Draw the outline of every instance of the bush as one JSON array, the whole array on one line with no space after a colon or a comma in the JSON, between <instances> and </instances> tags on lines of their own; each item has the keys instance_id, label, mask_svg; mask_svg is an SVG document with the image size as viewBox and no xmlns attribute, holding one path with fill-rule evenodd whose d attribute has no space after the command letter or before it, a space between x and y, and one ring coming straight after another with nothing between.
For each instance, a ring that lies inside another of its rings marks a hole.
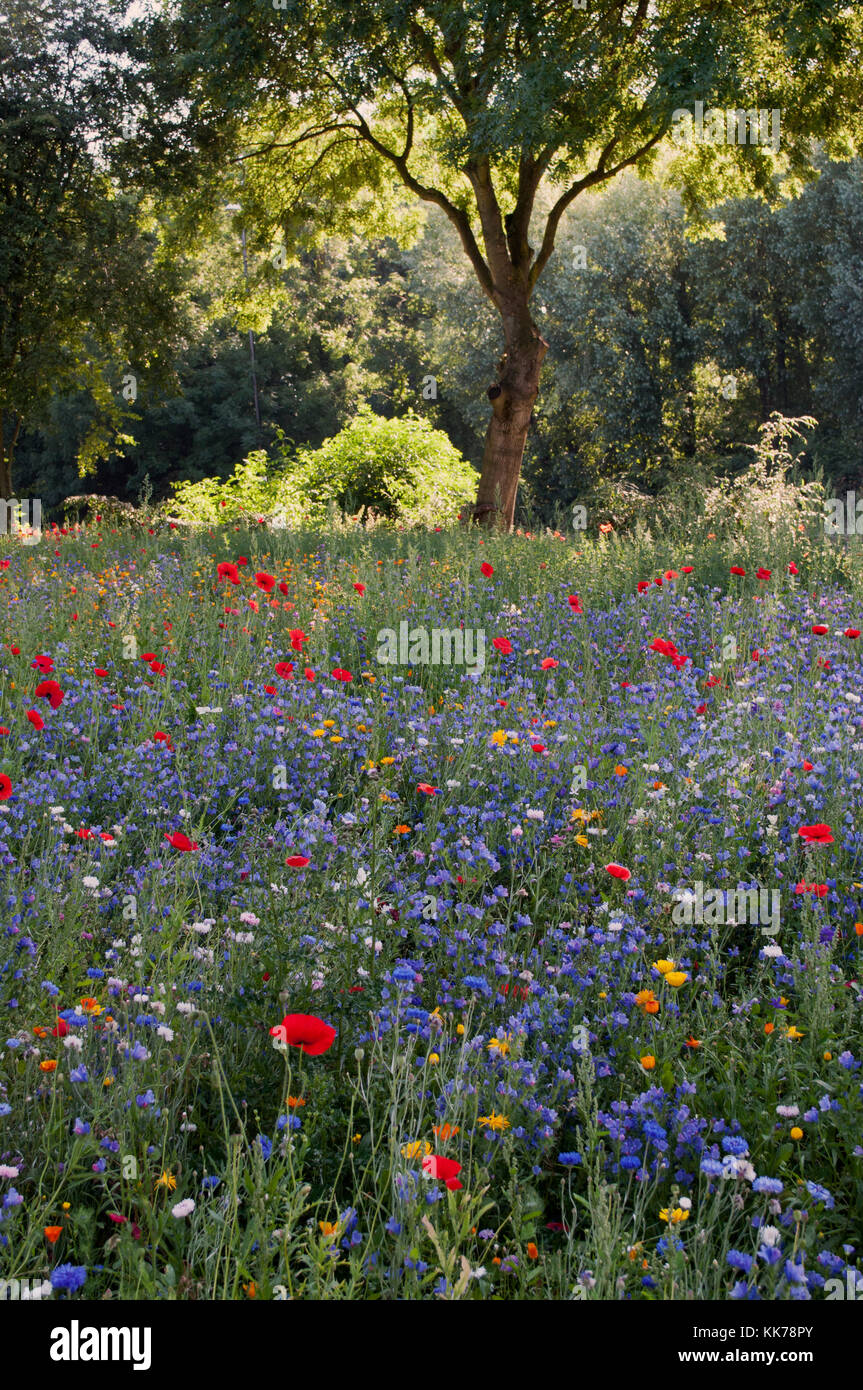
<instances>
[{"instance_id":1,"label":"bush","mask_svg":"<svg viewBox=\"0 0 863 1390\"><path fill-rule=\"evenodd\" d=\"M311 518L324 520L332 504L342 510L356 512L363 508L385 518L409 523L454 521L461 506L474 497L477 479L474 471L450 442L446 434L409 412L403 419L383 419L363 405L355 419L338 434L325 441L318 450L301 450L296 457L302 473L301 487Z\"/></svg>"},{"instance_id":2,"label":"bush","mask_svg":"<svg viewBox=\"0 0 863 1390\"><path fill-rule=\"evenodd\" d=\"M380 418L364 404L353 421L315 450L298 450L292 457L282 440L274 463L263 450L252 452L226 481L215 479L172 484L174 495L166 509L177 519L199 525L234 521L243 515L264 516L288 526L327 523L335 509L353 514L362 511L393 522L434 525L455 520L462 505L474 498L477 475L444 434L410 412L403 419Z\"/></svg>"}]
</instances>

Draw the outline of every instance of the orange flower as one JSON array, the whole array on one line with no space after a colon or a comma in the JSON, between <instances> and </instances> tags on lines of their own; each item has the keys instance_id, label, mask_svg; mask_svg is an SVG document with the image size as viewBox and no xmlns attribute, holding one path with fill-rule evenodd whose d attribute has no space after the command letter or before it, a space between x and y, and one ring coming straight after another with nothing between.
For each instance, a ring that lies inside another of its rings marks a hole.
<instances>
[{"instance_id":1,"label":"orange flower","mask_svg":"<svg viewBox=\"0 0 863 1390\"><path fill-rule=\"evenodd\" d=\"M854 925L855 934L859 936L863 936L863 922L856 922Z\"/></svg>"},{"instance_id":2,"label":"orange flower","mask_svg":"<svg viewBox=\"0 0 863 1390\"><path fill-rule=\"evenodd\" d=\"M527 1242L526 1251L529 1259L534 1260L538 1258L538 1248L534 1242Z\"/></svg>"},{"instance_id":3,"label":"orange flower","mask_svg":"<svg viewBox=\"0 0 863 1390\"><path fill-rule=\"evenodd\" d=\"M56 1060L51 1059L47 1059L40 1062L40 1070L47 1072L53 1072L56 1068L58 1064Z\"/></svg>"},{"instance_id":4,"label":"orange flower","mask_svg":"<svg viewBox=\"0 0 863 1390\"><path fill-rule=\"evenodd\" d=\"M394 827L393 834L400 835L410 833L411 829L408 825L401 824Z\"/></svg>"},{"instance_id":5,"label":"orange flower","mask_svg":"<svg viewBox=\"0 0 863 1390\"><path fill-rule=\"evenodd\" d=\"M775 1025L771 1022L769 1022L764 1025L764 1033L769 1036L774 1031Z\"/></svg>"},{"instance_id":6,"label":"orange flower","mask_svg":"<svg viewBox=\"0 0 863 1390\"><path fill-rule=\"evenodd\" d=\"M85 1014L92 1015L96 1015L101 1014L103 1010L101 1005L94 997L85 997L80 1000L80 1004Z\"/></svg>"},{"instance_id":7,"label":"orange flower","mask_svg":"<svg viewBox=\"0 0 863 1390\"><path fill-rule=\"evenodd\" d=\"M650 1054L646 1054L639 1059L641 1065L645 1070L649 1071L654 1069L656 1064L656 1060L654 1056Z\"/></svg>"},{"instance_id":8,"label":"orange flower","mask_svg":"<svg viewBox=\"0 0 863 1390\"><path fill-rule=\"evenodd\" d=\"M439 1140L446 1140L456 1135L460 1132L458 1126L454 1126L448 1123L433 1127L433 1132Z\"/></svg>"},{"instance_id":9,"label":"orange flower","mask_svg":"<svg viewBox=\"0 0 863 1390\"><path fill-rule=\"evenodd\" d=\"M297 1107L306 1105L306 1099L288 1095L287 1100L287 1106L292 1109Z\"/></svg>"},{"instance_id":10,"label":"orange flower","mask_svg":"<svg viewBox=\"0 0 863 1390\"><path fill-rule=\"evenodd\" d=\"M690 1048L695 1049L699 1048L701 1046L701 1042L692 1036L690 1036L686 1041L685 1045Z\"/></svg>"},{"instance_id":11,"label":"orange flower","mask_svg":"<svg viewBox=\"0 0 863 1390\"><path fill-rule=\"evenodd\" d=\"M54 1245L62 1233L62 1227L55 1225L53 1226L46 1226L44 1229L44 1235L51 1245Z\"/></svg>"}]
</instances>

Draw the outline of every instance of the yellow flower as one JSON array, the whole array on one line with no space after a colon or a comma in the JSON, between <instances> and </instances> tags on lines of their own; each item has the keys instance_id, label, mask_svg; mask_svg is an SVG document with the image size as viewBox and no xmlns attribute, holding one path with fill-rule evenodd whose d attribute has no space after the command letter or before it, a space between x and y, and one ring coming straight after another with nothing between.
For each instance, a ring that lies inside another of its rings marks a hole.
<instances>
[{"instance_id":1,"label":"yellow flower","mask_svg":"<svg viewBox=\"0 0 863 1390\"><path fill-rule=\"evenodd\" d=\"M392 764L396 761L392 756L387 756L380 759L381 766L387 766Z\"/></svg>"},{"instance_id":2,"label":"yellow flower","mask_svg":"<svg viewBox=\"0 0 863 1390\"><path fill-rule=\"evenodd\" d=\"M489 1116L478 1116L478 1123L497 1132L501 1132L510 1127L510 1123L508 1119L501 1115L497 1115L493 1109Z\"/></svg>"},{"instance_id":3,"label":"yellow flower","mask_svg":"<svg viewBox=\"0 0 863 1390\"><path fill-rule=\"evenodd\" d=\"M506 1056L510 1050L509 1036L502 1039L495 1037L491 1039L487 1045L488 1051L498 1051L502 1056Z\"/></svg>"},{"instance_id":4,"label":"yellow flower","mask_svg":"<svg viewBox=\"0 0 863 1390\"><path fill-rule=\"evenodd\" d=\"M794 1024L786 1030L786 1037L795 1040L802 1038L804 1036L803 1032L798 1030Z\"/></svg>"},{"instance_id":5,"label":"yellow flower","mask_svg":"<svg viewBox=\"0 0 863 1390\"><path fill-rule=\"evenodd\" d=\"M429 1054L427 1060L430 1065L437 1065L440 1060L439 1054L434 1052Z\"/></svg>"},{"instance_id":6,"label":"yellow flower","mask_svg":"<svg viewBox=\"0 0 863 1390\"><path fill-rule=\"evenodd\" d=\"M463 1036L465 1032L465 1028L463 1024L459 1023L456 1027L456 1032L458 1036Z\"/></svg>"},{"instance_id":7,"label":"yellow flower","mask_svg":"<svg viewBox=\"0 0 863 1390\"><path fill-rule=\"evenodd\" d=\"M167 1170L164 1170L154 1186L158 1187L164 1187L171 1192L176 1189L177 1181Z\"/></svg>"},{"instance_id":8,"label":"yellow flower","mask_svg":"<svg viewBox=\"0 0 863 1390\"><path fill-rule=\"evenodd\" d=\"M799 1126L793 1126L790 1131L790 1137L795 1140L799 1140L803 1138L804 1132Z\"/></svg>"},{"instance_id":9,"label":"yellow flower","mask_svg":"<svg viewBox=\"0 0 863 1390\"><path fill-rule=\"evenodd\" d=\"M828 1061L828 1062L832 1060L832 1052L826 1051L823 1055L823 1060Z\"/></svg>"},{"instance_id":10,"label":"yellow flower","mask_svg":"<svg viewBox=\"0 0 863 1390\"><path fill-rule=\"evenodd\" d=\"M582 847L586 847L589 842L587 837L580 834L575 836L575 841L578 845Z\"/></svg>"},{"instance_id":11,"label":"yellow flower","mask_svg":"<svg viewBox=\"0 0 863 1390\"><path fill-rule=\"evenodd\" d=\"M491 736L491 741L493 745L500 746L506 743L507 737L505 730L496 730Z\"/></svg>"},{"instance_id":12,"label":"yellow flower","mask_svg":"<svg viewBox=\"0 0 863 1390\"><path fill-rule=\"evenodd\" d=\"M687 982L688 976L685 972L679 971L672 971L665 974L665 981L674 988L678 988Z\"/></svg>"},{"instance_id":13,"label":"yellow flower","mask_svg":"<svg viewBox=\"0 0 863 1390\"><path fill-rule=\"evenodd\" d=\"M666 975L675 969L675 962L671 960L661 959L660 960L653 962L653 968L660 972L661 974Z\"/></svg>"},{"instance_id":14,"label":"yellow flower","mask_svg":"<svg viewBox=\"0 0 863 1390\"><path fill-rule=\"evenodd\" d=\"M401 1149L401 1153L403 1157L410 1159L415 1159L430 1154L432 1149L432 1144L428 1141L414 1141L405 1145Z\"/></svg>"},{"instance_id":15,"label":"yellow flower","mask_svg":"<svg viewBox=\"0 0 863 1390\"><path fill-rule=\"evenodd\" d=\"M660 1219L671 1224L677 1224L686 1221L689 1217L689 1211L678 1207L673 1209L661 1209L659 1215Z\"/></svg>"},{"instance_id":16,"label":"yellow flower","mask_svg":"<svg viewBox=\"0 0 863 1390\"><path fill-rule=\"evenodd\" d=\"M337 1235L339 1230L338 1223L334 1223L321 1220L318 1224L323 1235L327 1237L333 1237Z\"/></svg>"}]
</instances>

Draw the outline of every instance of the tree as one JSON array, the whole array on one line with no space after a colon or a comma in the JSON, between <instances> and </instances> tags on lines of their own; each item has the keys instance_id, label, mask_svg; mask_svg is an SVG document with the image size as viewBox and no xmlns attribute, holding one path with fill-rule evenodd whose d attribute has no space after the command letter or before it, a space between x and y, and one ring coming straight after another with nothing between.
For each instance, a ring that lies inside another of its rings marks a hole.
<instances>
[{"instance_id":1,"label":"tree","mask_svg":"<svg viewBox=\"0 0 863 1390\"><path fill-rule=\"evenodd\" d=\"M374 227L393 214L394 186L445 212L481 288L498 313L504 349L488 397L491 404L474 518L511 526L525 441L548 345L531 313L531 297L552 254L561 217L581 193L610 181L624 168L648 169L666 137L686 135L680 111L696 114L699 100L719 115L707 133L736 143L699 143L695 124L673 170L691 213L730 193L775 193L777 172L799 179L809 167L812 136L846 156L859 136L863 18L860 8L837 0L755 0L744 6L733 0L434 0L239 0L223 8L199 0L178 0L176 20L156 19L150 30L162 60L170 54L205 156L243 163L243 214L265 244L268 235L295 242L330 227ZM755 112L781 113L781 152L770 148Z\"/></svg>"},{"instance_id":2,"label":"tree","mask_svg":"<svg viewBox=\"0 0 863 1390\"><path fill-rule=\"evenodd\" d=\"M134 125L129 104L135 92L134 70L122 59L122 35L110 7L85 0L47 0L37 9L24 0L13 0L0 39L0 307L0 497L11 498L14 451L23 427L44 420L50 401L59 394L87 388L97 406L79 461L85 472L120 439L142 376L165 379L171 338L178 328L172 271L158 260L155 232L145 227L146 207L139 192L127 188L110 166Z\"/></svg>"}]
</instances>

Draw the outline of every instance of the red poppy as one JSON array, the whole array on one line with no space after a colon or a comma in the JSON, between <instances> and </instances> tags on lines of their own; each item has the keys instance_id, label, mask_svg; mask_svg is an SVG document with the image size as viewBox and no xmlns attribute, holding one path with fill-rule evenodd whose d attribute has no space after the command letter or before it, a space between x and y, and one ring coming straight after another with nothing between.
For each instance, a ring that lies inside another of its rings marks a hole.
<instances>
[{"instance_id":1,"label":"red poppy","mask_svg":"<svg viewBox=\"0 0 863 1390\"><path fill-rule=\"evenodd\" d=\"M51 1030L52 1036L59 1038L65 1037L69 1032L69 1028L65 1020L59 1017L58 1017L55 1027Z\"/></svg>"},{"instance_id":2,"label":"red poppy","mask_svg":"<svg viewBox=\"0 0 863 1390\"><path fill-rule=\"evenodd\" d=\"M503 637L497 637L492 639L492 645L503 655L507 655L511 654L513 649L508 639Z\"/></svg>"},{"instance_id":3,"label":"red poppy","mask_svg":"<svg viewBox=\"0 0 863 1390\"><path fill-rule=\"evenodd\" d=\"M545 746L541 743L535 743L530 745L531 747L531 751L536 754L542 754L545 750Z\"/></svg>"},{"instance_id":4,"label":"red poppy","mask_svg":"<svg viewBox=\"0 0 863 1390\"><path fill-rule=\"evenodd\" d=\"M149 668L153 673L162 675L166 673L166 666L157 660L152 660L149 665Z\"/></svg>"},{"instance_id":5,"label":"red poppy","mask_svg":"<svg viewBox=\"0 0 863 1390\"><path fill-rule=\"evenodd\" d=\"M313 669L309 668L305 668L304 674L307 681L315 681L315 673Z\"/></svg>"},{"instance_id":6,"label":"red poppy","mask_svg":"<svg viewBox=\"0 0 863 1390\"><path fill-rule=\"evenodd\" d=\"M547 657L541 661L541 670L548 670L558 667L559 662L553 658Z\"/></svg>"},{"instance_id":7,"label":"red poppy","mask_svg":"<svg viewBox=\"0 0 863 1390\"><path fill-rule=\"evenodd\" d=\"M289 587L286 581L281 581L278 585L279 591L286 597L289 591Z\"/></svg>"},{"instance_id":8,"label":"red poppy","mask_svg":"<svg viewBox=\"0 0 863 1390\"><path fill-rule=\"evenodd\" d=\"M37 731L41 731L44 727L44 722L41 716L34 709L27 712L26 717Z\"/></svg>"},{"instance_id":9,"label":"red poppy","mask_svg":"<svg viewBox=\"0 0 863 1390\"><path fill-rule=\"evenodd\" d=\"M809 760L804 760L802 766L804 771L814 771L814 766Z\"/></svg>"},{"instance_id":10,"label":"red poppy","mask_svg":"<svg viewBox=\"0 0 863 1390\"><path fill-rule=\"evenodd\" d=\"M637 590L639 593L643 593L650 588L650 581L638 581Z\"/></svg>"},{"instance_id":11,"label":"red poppy","mask_svg":"<svg viewBox=\"0 0 863 1390\"><path fill-rule=\"evenodd\" d=\"M584 612L578 594L568 595L568 602L573 611L574 612L580 614Z\"/></svg>"},{"instance_id":12,"label":"red poppy","mask_svg":"<svg viewBox=\"0 0 863 1390\"><path fill-rule=\"evenodd\" d=\"M275 667L275 673L283 679L288 679L292 676L293 670L293 663L287 662L278 662Z\"/></svg>"},{"instance_id":13,"label":"red poppy","mask_svg":"<svg viewBox=\"0 0 863 1390\"><path fill-rule=\"evenodd\" d=\"M164 743L169 750L172 749L172 744L170 735L162 731L158 730L154 732L153 737L154 741Z\"/></svg>"},{"instance_id":14,"label":"red poppy","mask_svg":"<svg viewBox=\"0 0 863 1390\"><path fill-rule=\"evenodd\" d=\"M10 778L5 774L0 774L0 800L6 800L11 796L12 790L12 784Z\"/></svg>"},{"instance_id":15,"label":"red poppy","mask_svg":"<svg viewBox=\"0 0 863 1390\"><path fill-rule=\"evenodd\" d=\"M820 898L826 896L829 890L828 885L821 885L814 883L808 884L803 880L795 886L794 892L798 895L805 893L812 893Z\"/></svg>"},{"instance_id":16,"label":"red poppy","mask_svg":"<svg viewBox=\"0 0 863 1390\"><path fill-rule=\"evenodd\" d=\"M175 832L171 835L165 834L163 838L171 844L173 848L179 851L186 852L196 851L198 847L197 843L192 841L183 832Z\"/></svg>"},{"instance_id":17,"label":"red poppy","mask_svg":"<svg viewBox=\"0 0 863 1390\"><path fill-rule=\"evenodd\" d=\"M287 866L294 868L305 868L310 862L310 858L300 855L292 855L287 857L285 862Z\"/></svg>"},{"instance_id":18,"label":"red poppy","mask_svg":"<svg viewBox=\"0 0 863 1390\"><path fill-rule=\"evenodd\" d=\"M314 1015L300 1014L289 1014L284 1017L281 1024L271 1028L270 1034L288 1045L300 1048L307 1055L316 1056L328 1051L336 1038L336 1029Z\"/></svg>"},{"instance_id":19,"label":"red poppy","mask_svg":"<svg viewBox=\"0 0 863 1390\"><path fill-rule=\"evenodd\" d=\"M423 1156L422 1165L422 1172L430 1178L441 1180L449 1184L462 1170L462 1165L455 1160L446 1157L433 1154Z\"/></svg>"},{"instance_id":20,"label":"red poppy","mask_svg":"<svg viewBox=\"0 0 863 1390\"><path fill-rule=\"evenodd\" d=\"M276 585L276 581L275 577L265 572L257 572L254 577L255 583L257 587L266 593L271 593Z\"/></svg>"},{"instance_id":21,"label":"red poppy","mask_svg":"<svg viewBox=\"0 0 863 1390\"><path fill-rule=\"evenodd\" d=\"M679 653L675 653L671 658L673 666L678 670L679 670L685 665L689 658L683 654Z\"/></svg>"},{"instance_id":22,"label":"red poppy","mask_svg":"<svg viewBox=\"0 0 863 1390\"><path fill-rule=\"evenodd\" d=\"M482 562L480 567L481 569L481 573L486 577L491 577L494 572L493 566L487 562Z\"/></svg>"},{"instance_id":23,"label":"red poppy","mask_svg":"<svg viewBox=\"0 0 863 1390\"><path fill-rule=\"evenodd\" d=\"M788 573L792 575L796 575L799 573L798 569L792 560L788 565Z\"/></svg>"},{"instance_id":24,"label":"red poppy","mask_svg":"<svg viewBox=\"0 0 863 1390\"><path fill-rule=\"evenodd\" d=\"M631 877L631 871L627 868L617 864L613 863L605 866L607 872L613 877L622 881L628 881Z\"/></svg>"},{"instance_id":25,"label":"red poppy","mask_svg":"<svg viewBox=\"0 0 863 1390\"><path fill-rule=\"evenodd\" d=\"M336 680L343 682L351 682L353 679L351 672L342 668L336 668L331 671L331 677Z\"/></svg>"},{"instance_id":26,"label":"red poppy","mask_svg":"<svg viewBox=\"0 0 863 1390\"><path fill-rule=\"evenodd\" d=\"M302 629L292 629L290 632L290 640L292 649L297 652L301 651L303 642L308 642L309 639Z\"/></svg>"},{"instance_id":27,"label":"red poppy","mask_svg":"<svg viewBox=\"0 0 863 1390\"><path fill-rule=\"evenodd\" d=\"M816 635L825 635L828 633L829 629L828 625L822 624L816 624L811 627L811 632Z\"/></svg>"},{"instance_id":28,"label":"red poppy","mask_svg":"<svg viewBox=\"0 0 863 1390\"><path fill-rule=\"evenodd\" d=\"M243 556L239 556L237 560L237 565L245 567L248 566L249 562L248 558Z\"/></svg>"},{"instance_id":29,"label":"red poppy","mask_svg":"<svg viewBox=\"0 0 863 1390\"><path fill-rule=\"evenodd\" d=\"M64 699L64 694L56 680L46 680L39 683L36 687L34 693L34 697L41 698L47 698L51 705L52 709L57 709Z\"/></svg>"},{"instance_id":30,"label":"red poppy","mask_svg":"<svg viewBox=\"0 0 863 1390\"><path fill-rule=\"evenodd\" d=\"M366 588L365 584L361 583L354 583L353 587L361 596L364 595Z\"/></svg>"},{"instance_id":31,"label":"red poppy","mask_svg":"<svg viewBox=\"0 0 863 1390\"><path fill-rule=\"evenodd\" d=\"M707 707L706 703L703 702L696 707L696 715L703 715L706 711Z\"/></svg>"},{"instance_id":32,"label":"red poppy","mask_svg":"<svg viewBox=\"0 0 863 1390\"><path fill-rule=\"evenodd\" d=\"M747 574L745 568L738 566L732 566L730 569L730 573L734 575L743 577Z\"/></svg>"},{"instance_id":33,"label":"red poppy","mask_svg":"<svg viewBox=\"0 0 863 1390\"><path fill-rule=\"evenodd\" d=\"M228 561L220 562L217 567L217 576L219 580L227 580L236 585L240 585L240 578L237 565Z\"/></svg>"},{"instance_id":34,"label":"red poppy","mask_svg":"<svg viewBox=\"0 0 863 1390\"><path fill-rule=\"evenodd\" d=\"M830 826L823 823L817 823L812 825L805 825L800 827L797 833L807 844L831 844L835 842Z\"/></svg>"},{"instance_id":35,"label":"red poppy","mask_svg":"<svg viewBox=\"0 0 863 1390\"><path fill-rule=\"evenodd\" d=\"M149 663L158 659L156 654L153 652L149 652L141 655L139 659L145 662Z\"/></svg>"},{"instance_id":36,"label":"red poppy","mask_svg":"<svg viewBox=\"0 0 863 1390\"><path fill-rule=\"evenodd\" d=\"M668 657L673 657L677 655L677 650L675 645L665 639L657 638L651 643L650 649Z\"/></svg>"},{"instance_id":37,"label":"red poppy","mask_svg":"<svg viewBox=\"0 0 863 1390\"><path fill-rule=\"evenodd\" d=\"M98 668L94 668L94 675L99 678L106 678L109 674L108 669Z\"/></svg>"},{"instance_id":38,"label":"red poppy","mask_svg":"<svg viewBox=\"0 0 863 1390\"><path fill-rule=\"evenodd\" d=\"M429 796L434 796L437 789L430 784L426 783L420 783L417 787L417 791Z\"/></svg>"},{"instance_id":39,"label":"red poppy","mask_svg":"<svg viewBox=\"0 0 863 1390\"><path fill-rule=\"evenodd\" d=\"M761 566L756 572L756 577L760 580L766 580L772 577L772 571Z\"/></svg>"},{"instance_id":40,"label":"red poppy","mask_svg":"<svg viewBox=\"0 0 863 1390\"><path fill-rule=\"evenodd\" d=\"M693 572L693 566L682 566L681 572L684 574L689 574Z\"/></svg>"},{"instance_id":41,"label":"red poppy","mask_svg":"<svg viewBox=\"0 0 863 1390\"><path fill-rule=\"evenodd\" d=\"M854 640L860 637L861 631L857 629L849 627L844 630L844 637Z\"/></svg>"}]
</instances>

